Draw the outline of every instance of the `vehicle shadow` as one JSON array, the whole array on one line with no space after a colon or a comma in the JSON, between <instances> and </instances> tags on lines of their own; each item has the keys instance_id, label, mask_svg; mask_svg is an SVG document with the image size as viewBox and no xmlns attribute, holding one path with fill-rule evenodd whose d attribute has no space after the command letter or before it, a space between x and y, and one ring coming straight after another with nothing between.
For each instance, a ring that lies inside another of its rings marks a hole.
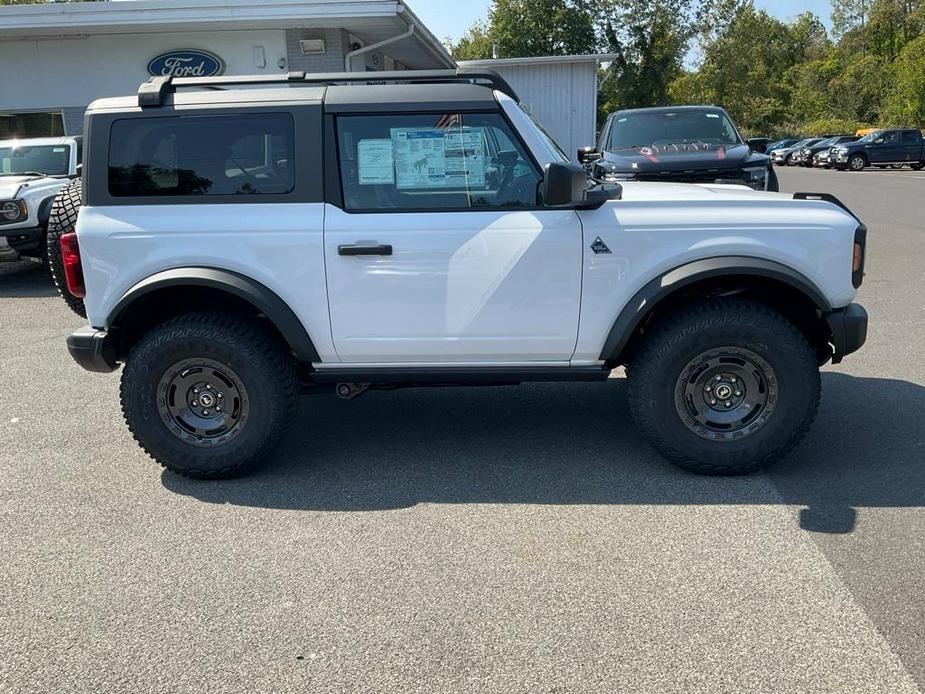
<instances>
[{"instance_id":1,"label":"vehicle shadow","mask_svg":"<svg viewBox=\"0 0 925 694\"><path fill-rule=\"evenodd\" d=\"M328 396L310 396L303 400L299 423L267 466L244 479L198 483L165 471L161 480L168 490L212 503L317 511L363 511L404 508L420 503L634 504L787 504L805 507L800 514L800 527L817 532L848 533L855 527L855 507L917 507L925 504L925 431L920 413L925 412L925 388L908 382L825 373L824 396L819 418L806 441L787 459L764 474L741 478L711 478L685 473L658 457L635 430L627 408L625 381L616 379L602 384L529 385L518 388L433 389L373 392L349 404Z\"/></svg>"},{"instance_id":2,"label":"vehicle shadow","mask_svg":"<svg viewBox=\"0 0 925 694\"><path fill-rule=\"evenodd\" d=\"M9 298L41 298L57 296L57 291L51 278L42 266L28 261L13 263L0 263L0 299Z\"/></svg>"}]
</instances>

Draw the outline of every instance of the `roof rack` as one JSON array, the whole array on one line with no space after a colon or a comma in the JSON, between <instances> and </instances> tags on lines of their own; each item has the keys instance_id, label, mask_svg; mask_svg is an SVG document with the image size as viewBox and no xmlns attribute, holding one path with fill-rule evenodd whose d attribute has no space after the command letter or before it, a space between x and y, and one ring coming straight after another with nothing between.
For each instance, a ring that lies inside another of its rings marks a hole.
<instances>
[{"instance_id":1,"label":"roof rack","mask_svg":"<svg viewBox=\"0 0 925 694\"><path fill-rule=\"evenodd\" d=\"M280 84L321 85L370 83L384 82L418 84L453 83L481 83L505 94L515 100L519 100L517 94L507 81L493 70L456 68L451 70L403 71L348 73L308 73L297 71L282 75L225 76L193 78L177 78L170 76L152 77L138 88L138 103L141 108L164 106L169 94L175 93L178 88L204 88L211 89L232 86L246 86Z\"/></svg>"}]
</instances>

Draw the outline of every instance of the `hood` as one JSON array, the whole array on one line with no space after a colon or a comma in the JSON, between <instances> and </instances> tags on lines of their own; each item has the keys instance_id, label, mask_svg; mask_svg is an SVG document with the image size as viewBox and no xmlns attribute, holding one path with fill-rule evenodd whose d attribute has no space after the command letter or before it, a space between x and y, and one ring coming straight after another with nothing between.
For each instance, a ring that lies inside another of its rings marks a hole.
<instances>
[{"instance_id":1,"label":"hood","mask_svg":"<svg viewBox=\"0 0 925 694\"><path fill-rule=\"evenodd\" d=\"M746 143L733 146L718 146L701 143L692 143L662 147L649 147L633 150L605 151L598 165L605 170L623 173L644 173L681 172L699 169L714 170L739 169L747 162L751 165L759 165L766 161L766 157L754 153Z\"/></svg>"},{"instance_id":2,"label":"hood","mask_svg":"<svg viewBox=\"0 0 925 694\"><path fill-rule=\"evenodd\" d=\"M621 201L651 201L660 202L686 200L699 200L719 202L753 199L793 199L793 194L761 191L756 191L746 186L729 185L695 184L660 182L648 182L629 181L621 183L622 191Z\"/></svg>"},{"instance_id":3,"label":"hood","mask_svg":"<svg viewBox=\"0 0 925 694\"><path fill-rule=\"evenodd\" d=\"M34 177L26 176L0 176L0 200L5 200L12 199L16 197L22 185L32 180L38 180Z\"/></svg>"}]
</instances>

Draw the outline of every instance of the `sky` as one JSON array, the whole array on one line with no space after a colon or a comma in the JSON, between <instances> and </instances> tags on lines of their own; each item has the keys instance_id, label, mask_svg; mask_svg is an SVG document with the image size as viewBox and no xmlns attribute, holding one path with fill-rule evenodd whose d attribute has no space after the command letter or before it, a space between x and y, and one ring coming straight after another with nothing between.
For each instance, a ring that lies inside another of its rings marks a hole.
<instances>
[{"instance_id":1,"label":"sky","mask_svg":"<svg viewBox=\"0 0 925 694\"><path fill-rule=\"evenodd\" d=\"M491 0L404 0L440 41L446 39L458 40L476 20L486 18ZM830 0L756 0L755 5L782 19L788 20L807 10L816 13L828 27L831 10Z\"/></svg>"}]
</instances>

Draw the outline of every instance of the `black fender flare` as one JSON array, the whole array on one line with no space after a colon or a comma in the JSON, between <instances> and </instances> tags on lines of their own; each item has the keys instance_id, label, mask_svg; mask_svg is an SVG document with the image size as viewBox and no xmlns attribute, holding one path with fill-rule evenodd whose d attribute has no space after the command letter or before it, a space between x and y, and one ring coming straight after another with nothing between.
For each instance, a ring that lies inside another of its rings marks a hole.
<instances>
[{"instance_id":1,"label":"black fender flare","mask_svg":"<svg viewBox=\"0 0 925 694\"><path fill-rule=\"evenodd\" d=\"M41 200L38 210L38 220L40 225L47 228L47 224L49 220L53 204L57 196L57 194Z\"/></svg>"},{"instance_id":2,"label":"black fender flare","mask_svg":"<svg viewBox=\"0 0 925 694\"><path fill-rule=\"evenodd\" d=\"M186 267L159 272L138 283L125 293L110 312L106 320L105 328L109 330L118 325L120 317L134 302L146 295L165 288L185 286L210 288L228 293L252 305L277 328L299 361L309 363L321 361L317 351L305 327L290 307L274 292L259 282L236 272L221 269L201 267Z\"/></svg>"},{"instance_id":3,"label":"black fender flare","mask_svg":"<svg viewBox=\"0 0 925 694\"><path fill-rule=\"evenodd\" d=\"M697 260L681 265L654 278L635 294L618 315L603 346L600 359L606 361L617 360L640 324L657 304L681 288L702 280L725 276L749 276L771 279L790 286L807 296L823 314L830 312L833 308L824 293L809 279L797 271L775 261L745 256L723 256Z\"/></svg>"}]
</instances>

